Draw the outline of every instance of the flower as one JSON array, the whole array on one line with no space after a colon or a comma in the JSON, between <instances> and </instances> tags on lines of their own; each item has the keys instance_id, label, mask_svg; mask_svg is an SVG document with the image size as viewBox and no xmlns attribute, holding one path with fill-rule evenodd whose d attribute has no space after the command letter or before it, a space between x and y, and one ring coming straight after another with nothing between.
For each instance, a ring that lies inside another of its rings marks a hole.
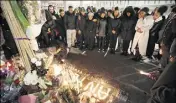
<instances>
[{"instance_id":1,"label":"flower","mask_svg":"<svg viewBox=\"0 0 176 103\"><path fill-rule=\"evenodd\" d=\"M41 66L42 64L42 62L41 61L37 61L35 62L36 66Z\"/></svg>"},{"instance_id":2,"label":"flower","mask_svg":"<svg viewBox=\"0 0 176 103\"><path fill-rule=\"evenodd\" d=\"M32 58L31 61L32 63L36 63L37 61L37 59L36 58Z\"/></svg>"}]
</instances>

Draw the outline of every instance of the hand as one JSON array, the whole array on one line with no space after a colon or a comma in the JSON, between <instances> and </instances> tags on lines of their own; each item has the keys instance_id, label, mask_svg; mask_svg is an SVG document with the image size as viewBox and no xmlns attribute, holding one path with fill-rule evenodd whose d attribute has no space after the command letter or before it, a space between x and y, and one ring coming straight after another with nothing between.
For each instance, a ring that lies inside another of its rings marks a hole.
<instances>
[{"instance_id":1,"label":"hand","mask_svg":"<svg viewBox=\"0 0 176 103\"><path fill-rule=\"evenodd\" d=\"M46 33L50 33L52 31L50 30L52 29L48 28L48 32Z\"/></svg>"},{"instance_id":2,"label":"hand","mask_svg":"<svg viewBox=\"0 0 176 103\"><path fill-rule=\"evenodd\" d=\"M159 51L159 55L160 53L162 56L163 52L161 48Z\"/></svg>"},{"instance_id":3,"label":"hand","mask_svg":"<svg viewBox=\"0 0 176 103\"><path fill-rule=\"evenodd\" d=\"M112 33L115 34L117 32L114 30L112 30Z\"/></svg>"},{"instance_id":4,"label":"hand","mask_svg":"<svg viewBox=\"0 0 176 103\"><path fill-rule=\"evenodd\" d=\"M78 30L78 34L81 34L81 32L82 31Z\"/></svg>"},{"instance_id":5,"label":"hand","mask_svg":"<svg viewBox=\"0 0 176 103\"><path fill-rule=\"evenodd\" d=\"M93 19L93 22L97 22L97 19Z\"/></svg>"}]
</instances>

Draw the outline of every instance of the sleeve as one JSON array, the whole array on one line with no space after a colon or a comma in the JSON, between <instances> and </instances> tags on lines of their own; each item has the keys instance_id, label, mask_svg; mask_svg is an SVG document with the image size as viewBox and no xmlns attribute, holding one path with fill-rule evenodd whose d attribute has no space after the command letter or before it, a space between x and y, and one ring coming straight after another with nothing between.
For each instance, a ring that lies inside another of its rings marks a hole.
<instances>
[{"instance_id":1,"label":"sleeve","mask_svg":"<svg viewBox=\"0 0 176 103\"><path fill-rule=\"evenodd\" d=\"M116 28L116 33L118 36L121 32L122 26L122 21L120 19L119 22Z\"/></svg>"},{"instance_id":2,"label":"sleeve","mask_svg":"<svg viewBox=\"0 0 176 103\"><path fill-rule=\"evenodd\" d=\"M109 20L108 27L108 33L109 35L113 33L112 32L111 20Z\"/></svg>"},{"instance_id":3,"label":"sleeve","mask_svg":"<svg viewBox=\"0 0 176 103\"><path fill-rule=\"evenodd\" d=\"M64 18L64 24L66 31L67 29L67 24L68 20L67 19L67 15L65 15Z\"/></svg>"},{"instance_id":4,"label":"sleeve","mask_svg":"<svg viewBox=\"0 0 176 103\"><path fill-rule=\"evenodd\" d=\"M147 16L144 20L144 24L141 28L142 31L150 30L152 28L154 21L152 17L150 15L148 18Z\"/></svg>"},{"instance_id":5,"label":"sleeve","mask_svg":"<svg viewBox=\"0 0 176 103\"><path fill-rule=\"evenodd\" d=\"M96 33L97 27L97 25L98 24L94 23L93 33L97 34Z\"/></svg>"},{"instance_id":6,"label":"sleeve","mask_svg":"<svg viewBox=\"0 0 176 103\"><path fill-rule=\"evenodd\" d=\"M153 93L151 97L148 101L147 103L176 103L176 99L175 95L176 91L175 93L176 90L173 88L169 88L166 86L163 86L159 87L153 91Z\"/></svg>"},{"instance_id":7,"label":"sleeve","mask_svg":"<svg viewBox=\"0 0 176 103\"><path fill-rule=\"evenodd\" d=\"M135 26L135 30L139 29L138 28L138 25L141 19L138 19L138 20Z\"/></svg>"}]
</instances>

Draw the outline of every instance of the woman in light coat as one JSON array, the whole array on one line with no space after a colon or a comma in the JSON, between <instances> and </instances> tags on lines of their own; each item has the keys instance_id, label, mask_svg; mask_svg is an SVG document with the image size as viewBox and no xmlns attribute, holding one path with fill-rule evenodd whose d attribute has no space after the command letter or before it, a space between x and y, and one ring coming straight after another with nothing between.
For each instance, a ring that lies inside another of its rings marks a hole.
<instances>
[{"instance_id":1,"label":"woman in light coat","mask_svg":"<svg viewBox=\"0 0 176 103\"><path fill-rule=\"evenodd\" d=\"M149 36L149 31L153 24L154 23L153 18L152 16L148 15L147 16L149 9L146 7L145 7L141 9L139 13L139 19L137 23L135 28L136 32L134 38L132 48L132 52L134 53L135 57L132 59L137 61L142 59L142 56L143 58L146 54L148 42Z\"/></svg>"}]
</instances>

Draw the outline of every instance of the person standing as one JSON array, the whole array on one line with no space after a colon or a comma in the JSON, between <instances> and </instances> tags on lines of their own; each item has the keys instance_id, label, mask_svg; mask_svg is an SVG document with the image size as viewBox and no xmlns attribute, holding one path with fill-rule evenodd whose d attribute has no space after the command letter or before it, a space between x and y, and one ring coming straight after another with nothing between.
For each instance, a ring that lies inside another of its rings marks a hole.
<instances>
[{"instance_id":1,"label":"person standing","mask_svg":"<svg viewBox=\"0 0 176 103\"><path fill-rule=\"evenodd\" d=\"M176 39L176 28L175 30L176 24L176 6L174 7L173 7L172 11L169 15L164 24L162 29L161 30L159 34L160 34L159 42L161 47L160 48L160 53L162 56L160 61L161 67L161 69L164 69L167 65L169 61L169 51L172 43L174 39L175 37Z\"/></svg>"},{"instance_id":2,"label":"person standing","mask_svg":"<svg viewBox=\"0 0 176 103\"><path fill-rule=\"evenodd\" d=\"M59 39L61 41L65 43L66 43L66 32L64 22L65 13L63 9L61 9L59 10L60 16L59 14L59 19L56 20L56 27L58 31Z\"/></svg>"},{"instance_id":3,"label":"person standing","mask_svg":"<svg viewBox=\"0 0 176 103\"><path fill-rule=\"evenodd\" d=\"M168 11L167 10L167 6L162 6L158 8L154 11L153 20L154 18L154 24L150 30L149 33L149 37L147 50L146 55L146 56L149 58L143 61L148 62L152 59L153 51L154 53L155 44L157 43L159 36L159 34L158 34L161 29L162 25L163 27L164 20L162 16L163 16L164 12Z\"/></svg>"},{"instance_id":4,"label":"person standing","mask_svg":"<svg viewBox=\"0 0 176 103\"><path fill-rule=\"evenodd\" d=\"M86 21L85 30L85 40L86 48L90 49L88 50L93 50L94 46L94 42L95 38L97 25L96 22L93 21L93 18L94 14L93 13L89 13L88 16L88 20Z\"/></svg>"},{"instance_id":5,"label":"person standing","mask_svg":"<svg viewBox=\"0 0 176 103\"><path fill-rule=\"evenodd\" d=\"M134 58L131 58L136 61L140 61L142 58L143 56L143 59L146 55L147 48L149 35L149 31L153 25L153 23L154 21L152 16L148 14L149 10L149 8L146 7L142 8L139 12L139 18L138 20L135 28L136 32L133 40L132 48L131 52L132 51L134 55Z\"/></svg>"},{"instance_id":6,"label":"person standing","mask_svg":"<svg viewBox=\"0 0 176 103\"><path fill-rule=\"evenodd\" d=\"M98 48L99 48L98 52L103 51L104 53L105 49L105 37L107 33L107 21L105 17L105 11L102 10L100 13L100 17L98 21L98 28L97 26L98 32Z\"/></svg>"},{"instance_id":7,"label":"person standing","mask_svg":"<svg viewBox=\"0 0 176 103\"><path fill-rule=\"evenodd\" d=\"M76 36L76 17L73 11L73 7L71 6L69 6L69 10L66 14L64 18L65 27L66 29L67 43L69 50L70 48L75 46Z\"/></svg>"},{"instance_id":8,"label":"person standing","mask_svg":"<svg viewBox=\"0 0 176 103\"><path fill-rule=\"evenodd\" d=\"M111 52L110 50L111 54L115 54L115 48L117 40L118 35L120 34L121 28L121 23L119 9L118 7L115 7L115 9L113 13L113 18L110 19L108 26L108 35L110 35L110 46Z\"/></svg>"},{"instance_id":9,"label":"person standing","mask_svg":"<svg viewBox=\"0 0 176 103\"><path fill-rule=\"evenodd\" d=\"M121 36L123 40L123 49L121 55L127 56L128 52L129 45L131 41L131 39L132 41L134 36L135 30L136 21L135 18L135 13L132 7L130 6L126 8L123 13L122 22L122 29Z\"/></svg>"},{"instance_id":10,"label":"person standing","mask_svg":"<svg viewBox=\"0 0 176 103\"><path fill-rule=\"evenodd\" d=\"M76 30L77 30L79 41L79 49L82 50L83 48L84 38L85 40L84 36L85 38L85 30L84 32L85 28L86 22L87 15L86 17L85 9L83 8L80 9L80 14L78 15L77 26Z\"/></svg>"}]
</instances>

